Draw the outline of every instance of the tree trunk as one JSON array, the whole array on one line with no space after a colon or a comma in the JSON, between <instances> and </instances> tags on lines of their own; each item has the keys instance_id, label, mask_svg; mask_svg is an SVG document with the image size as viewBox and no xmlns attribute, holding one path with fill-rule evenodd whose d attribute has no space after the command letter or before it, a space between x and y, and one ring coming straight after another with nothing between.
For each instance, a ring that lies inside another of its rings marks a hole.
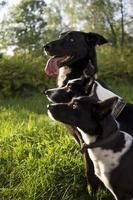
<instances>
[{"instance_id":1,"label":"tree trunk","mask_svg":"<svg viewBox=\"0 0 133 200\"><path fill-rule=\"evenodd\" d=\"M117 45L117 35L114 28L113 24L109 18L110 17L106 16L107 17L107 21L110 27L112 35L113 41L113 43L116 47Z\"/></svg>"},{"instance_id":2,"label":"tree trunk","mask_svg":"<svg viewBox=\"0 0 133 200\"><path fill-rule=\"evenodd\" d=\"M123 4L123 0L118 0L120 1L120 5L121 19L121 40L120 44L123 49L124 43L124 38L125 40L124 35L124 11Z\"/></svg>"}]
</instances>

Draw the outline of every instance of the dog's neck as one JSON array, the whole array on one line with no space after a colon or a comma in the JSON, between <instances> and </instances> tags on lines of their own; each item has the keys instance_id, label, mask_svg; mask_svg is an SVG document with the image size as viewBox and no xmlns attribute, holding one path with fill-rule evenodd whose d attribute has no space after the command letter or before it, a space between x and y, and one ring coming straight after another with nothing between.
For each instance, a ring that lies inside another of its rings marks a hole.
<instances>
[{"instance_id":1,"label":"dog's neck","mask_svg":"<svg viewBox=\"0 0 133 200\"><path fill-rule=\"evenodd\" d=\"M102 133L100 137L101 138L106 138L113 134L114 133L118 131L119 131L119 124L113 119L112 115L108 114L110 115L105 116L104 119L100 120L99 125L101 127Z\"/></svg>"},{"instance_id":2,"label":"dog's neck","mask_svg":"<svg viewBox=\"0 0 133 200\"><path fill-rule=\"evenodd\" d=\"M109 115L104 118L104 119L99 122L99 124L94 132L94 134L93 136L88 133L83 132L82 130L78 128L79 131L81 132L84 142L82 149L83 152L86 149L91 149L99 147L103 147L108 144L115 140L116 140L117 137L119 137L120 133L119 127L116 121L115 122L111 115ZM107 125L108 123L108 127Z\"/></svg>"},{"instance_id":3,"label":"dog's neck","mask_svg":"<svg viewBox=\"0 0 133 200\"><path fill-rule=\"evenodd\" d=\"M78 60L75 62L67 66L71 69L75 71L73 72L77 71L79 71L79 73L80 77L83 73L83 70L88 67L88 66L91 61L92 66L94 66L95 73L97 73L97 62L96 53L95 49L93 49L94 52L92 53L93 55L94 56L90 55L89 56L89 52L82 60L82 58L79 60ZM78 70L77 69L78 67Z\"/></svg>"},{"instance_id":4,"label":"dog's neck","mask_svg":"<svg viewBox=\"0 0 133 200\"><path fill-rule=\"evenodd\" d=\"M83 74L84 68L85 70L88 66L91 60L92 65L94 66L95 74L97 73L97 65L95 49L94 48L93 56L88 55L83 59L81 59L67 66L62 66L64 67L59 68L58 85L60 87L62 87L66 85L68 81L69 80L78 78L82 76Z\"/></svg>"},{"instance_id":5,"label":"dog's neck","mask_svg":"<svg viewBox=\"0 0 133 200\"><path fill-rule=\"evenodd\" d=\"M96 134L97 136L95 142L90 144L88 147L89 148L103 147L111 143L112 142L113 142L119 137L120 133L119 127L116 121L114 121L113 117L111 115L107 115L102 121L100 121L99 125L101 128L101 132L99 136L99 130Z\"/></svg>"}]
</instances>

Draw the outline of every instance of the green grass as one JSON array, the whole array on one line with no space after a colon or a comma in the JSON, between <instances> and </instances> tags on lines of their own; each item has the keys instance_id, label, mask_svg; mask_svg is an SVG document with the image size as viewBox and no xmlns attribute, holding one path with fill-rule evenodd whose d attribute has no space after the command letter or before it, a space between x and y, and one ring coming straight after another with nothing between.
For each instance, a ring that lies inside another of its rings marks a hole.
<instances>
[{"instance_id":1,"label":"green grass","mask_svg":"<svg viewBox=\"0 0 133 200\"><path fill-rule=\"evenodd\" d=\"M53 121L46 115L46 106L47 102L44 96L38 95L33 97L25 99L19 98L13 98L0 101L0 175L0 199L3 200L66 200L101 200L106 199L111 200L110 194L106 191L99 191L93 198L87 193L85 176L84 175L84 166L82 156L80 152L80 149L60 123ZM132 86L129 82L112 83L111 88L117 92L120 95L124 96L126 100L133 102Z\"/></svg>"},{"instance_id":2,"label":"green grass","mask_svg":"<svg viewBox=\"0 0 133 200\"><path fill-rule=\"evenodd\" d=\"M0 199L4 200L14 199L32 200L50 199L48 200L60 199L64 200L71 199L78 199L77 197L83 193L86 189L84 178L84 170L80 150L78 147L69 136L61 125L49 119L46 114L46 102L45 97L40 96L24 99L12 99L1 101L0 112L0 152Z\"/></svg>"}]
</instances>

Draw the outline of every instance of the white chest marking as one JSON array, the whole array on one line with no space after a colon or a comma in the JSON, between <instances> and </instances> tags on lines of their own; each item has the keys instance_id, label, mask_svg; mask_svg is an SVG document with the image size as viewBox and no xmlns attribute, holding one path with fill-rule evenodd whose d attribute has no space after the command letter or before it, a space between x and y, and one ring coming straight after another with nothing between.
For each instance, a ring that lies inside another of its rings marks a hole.
<instances>
[{"instance_id":1,"label":"white chest marking","mask_svg":"<svg viewBox=\"0 0 133 200\"><path fill-rule=\"evenodd\" d=\"M109 90L105 88L99 83L96 81L95 82L97 83L96 92L97 95L99 100L104 101L105 100L116 96L119 97L119 96Z\"/></svg>"},{"instance_id":2,"label":"white chest marking","mask_svg":"<svg viewBox=\"0 0 133 200\"><path fill-rule=\"evenodd\" d=\"M62 87L63 82L66 78L67 74L69 74L71 71L71 69L67 67L62 67L59 69L58 82L58 87Z\"/></svg>"},{"instance_id":3,"label":"white chest marking","mask_svg":"<svg viewBox=\"0 0 133 200\"><path fill-rule=\"evenodd\" d=\"M116 199L117 199L114 193L110 184L110 172L114 169L119 166L120 162L120 160L125 153L129 150L132 144L133 140L133 138L128 134L124 132L123 132L125 140L125 145L123 149L120 152L116 152L116 153L111 150L107 150L100 148L88 149L88 152L91 159L94 165L95 174L98 176L105 185L112 193ZM85 143L88 144L95 141L96 139L95 137L91 137L87 134L82 131L82 130L78 128L78 129L80 132Z\"/></svg>"}]
</instances>

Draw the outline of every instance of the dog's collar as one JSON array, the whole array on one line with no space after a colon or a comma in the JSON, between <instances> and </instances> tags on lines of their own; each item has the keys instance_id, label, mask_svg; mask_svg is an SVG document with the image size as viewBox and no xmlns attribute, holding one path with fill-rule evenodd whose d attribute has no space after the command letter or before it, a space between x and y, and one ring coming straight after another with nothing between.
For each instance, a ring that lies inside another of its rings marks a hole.
<instances>
[{"instance_id":1,"label":"dog's collar","mask_svg":"<svg viewBox=\"0 0 133 200\"><path fill-rule=\"evenodd\" d=\"M115 105L112 111L112 115L115 120L119 115L120 115L124 108L126 104L124 100L122 98L118 98L118 100Z\"/></svg>"},{"instance_id":2,"label":"dog's collar","mask_svg":"<svg viewBox=\"0 0 133 200\"><path fill-rule=\"evenodd\" d=\"M117 131L106 138L104 139L98 139L94 142L89 144L83 143L82 142L81 151L83 154L87 149L91 149L101 147L104 145L108 144L109 143L118 137L118 135L120 132L118 129Z\"/></svg>"}]
</instances>

